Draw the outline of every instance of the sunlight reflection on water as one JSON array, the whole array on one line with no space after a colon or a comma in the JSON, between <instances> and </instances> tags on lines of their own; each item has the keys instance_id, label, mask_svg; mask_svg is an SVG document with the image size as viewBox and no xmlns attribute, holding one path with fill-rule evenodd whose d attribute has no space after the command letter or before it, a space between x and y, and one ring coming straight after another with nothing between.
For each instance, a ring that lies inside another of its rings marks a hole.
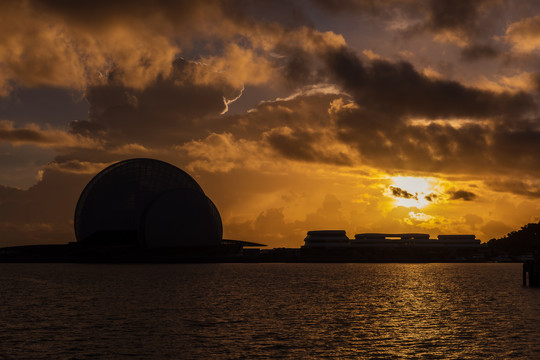
<instances>
[{"instance_id":1,"label":"sunlight reflection on water","mask_svg":"<svg viewBox=\"0 0 540 360\"><path fill-rule=\"evenodd\" d=\"M489 358L540 358L540 345L537 340L540 335L540 289L521 287L521 264L196 264L150 265L12 264L0 264L0 295L1 303L0 358L53 358L57 359L120 358L169 358L173 359L212 358L371 358L390 359L415 358L438 359Z\"/></svg>"}]
</instances>

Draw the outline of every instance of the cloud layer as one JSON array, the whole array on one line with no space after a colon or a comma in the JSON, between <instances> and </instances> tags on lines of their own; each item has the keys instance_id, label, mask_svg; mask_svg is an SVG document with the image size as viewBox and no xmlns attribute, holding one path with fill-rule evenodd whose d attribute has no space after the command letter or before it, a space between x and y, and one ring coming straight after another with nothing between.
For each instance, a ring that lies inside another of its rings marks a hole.
<instances>
[{"instance_id":1,"label":"cloud layer","mask_svg":"<svg viewBox=\"0 0 540 360\"><path fill-rule=\"evenodd\" d=\"M63 123L38 118L25 122L0 117L1 160L5 174L0 179L6 185L0 189L0 225L7 243L45 241L58 234L58 241L68 238L72 209L85 181L110 162L136 156L157 157L187 169L214 195L231 237L253 237L266 231L263 239L284 245L311 227L324 226L373 231L387 226L397 230L478 231L490 236L495 232L536 216L540 185L540 121L538 115L538 77L539 18L531 15L534 3L510 9L509 1L357 1L249 2L229 0L191 1L100 1L86 2L31 0L0 3L0 96L7 97L30 88L50 87L58 91L79 91L89 106L88 116ZM391 176L437 177L441 187L423 193L391 184ZM427 202L426 208L395 206L395 198ZM520 205L512 212L501 209L517 200ZM59 205L49 214L43 208L52 203ZM488 209L497 217L489 221Z\"/></svg>"}]
</instances>

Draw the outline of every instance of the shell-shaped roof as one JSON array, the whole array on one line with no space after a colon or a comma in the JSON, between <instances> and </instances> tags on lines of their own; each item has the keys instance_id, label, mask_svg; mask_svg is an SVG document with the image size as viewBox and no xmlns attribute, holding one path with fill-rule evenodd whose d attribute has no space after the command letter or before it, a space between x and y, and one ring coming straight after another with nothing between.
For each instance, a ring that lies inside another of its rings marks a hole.
<instances>
[{"instance_id":1,"label":"shell-shaped roof","mask_svg":"<svg viewBox=\"0 0 540 360\"><path fill-rule=\"evenodd\" d=\"M205 196L203 191L196 181L188 174L182 170L168 163L153 159L137 158L122 161L109 166L96 175L88 184L83 191L76 206L74 221L75 232L78 241L83 241L96 233L106 231L140 231L142 218L149 204L157 197L164 192L175 189L190 189Z\"/></svg>"},{"instance_id":2,"label":"shell-shaped roof","mask_svg":"<svg viewBox=\"0 0 540 360\"><path fill-rule=\"evenodd\" d=\"M161 193L149 204L141 221L141 231L145 247L150 248L177 247L191 247L219 245L223 232L221 220L217 209L210 199L200 192L190 189L175 189Z\"/></svg>"}]
</instances>

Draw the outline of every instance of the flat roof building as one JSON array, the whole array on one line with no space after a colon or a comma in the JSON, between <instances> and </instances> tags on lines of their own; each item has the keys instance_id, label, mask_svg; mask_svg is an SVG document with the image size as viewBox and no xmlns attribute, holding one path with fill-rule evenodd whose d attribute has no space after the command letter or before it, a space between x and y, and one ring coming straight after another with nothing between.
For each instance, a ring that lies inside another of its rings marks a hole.
<instances>
[{"instance_id":1,"label":"flat roof building","mask_svg":"<svg viewBox=\"0 0 540 360\"><path fill-rule=\"evenodd\" d=\"M429 234L423 233L357 233L353 239L349 239L344 230L318 230L316 231L308 231L303 248L319 248L323 247L328 248L378 248L393 247L424 248L443 247L447 248L466 247L473 248L481 247L480 240L476 239L475 235L461 235L457 234L449 235L440 235L435 239L431 239Z\"/></svg>"}]
</instances>

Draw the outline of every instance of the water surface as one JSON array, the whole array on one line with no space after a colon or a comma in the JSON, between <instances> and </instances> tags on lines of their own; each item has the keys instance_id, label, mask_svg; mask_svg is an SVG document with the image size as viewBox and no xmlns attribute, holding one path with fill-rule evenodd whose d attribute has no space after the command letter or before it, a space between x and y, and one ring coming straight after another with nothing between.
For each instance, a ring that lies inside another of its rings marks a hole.
<instances>
[{"instance_id":1,"label":"water surface","mask_svg":"<svg viewBox=\"0 0 540 360\"><path fill-rule=\"evenodd\" d=\"M384 359L471 359L540 358L540 290L522 287L521 264L181 264L157 265L25 264L0 264L0 358L102 359L107 358L134 359L263 359L286 358L304 359L335 358Z\"/></svg>"}]
</instances>

